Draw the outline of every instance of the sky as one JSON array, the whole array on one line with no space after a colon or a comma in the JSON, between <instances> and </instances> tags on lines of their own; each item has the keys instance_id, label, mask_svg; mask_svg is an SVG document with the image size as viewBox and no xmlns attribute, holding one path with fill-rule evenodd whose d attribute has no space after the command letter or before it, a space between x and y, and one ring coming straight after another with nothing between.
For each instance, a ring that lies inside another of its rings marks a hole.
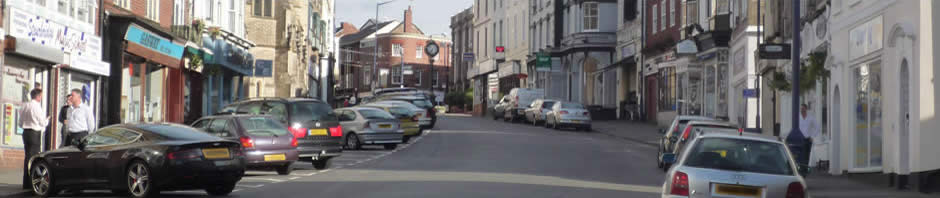
<instances>
[{"instance_id":1,"label":"sky","mask_svg":"<svg viewBox=\"0 0 940 198\"><path fill-rule=\"evenodd\" d=\"M443 33L449 35L451 31L449 27L451 16L455 15L461 11L472 6L473 0L397 0L391 3L383 5L379 8L379 19L385 20L396 20L403 21L404 12L410 4L412 6L413 14L413 22L423 31L427 34L438 34ZM358 28L368 20L374 18L376 13L376 3L388 1L386 0L336 0L336 22L347 22L353 24Z\"/></svg>"}]
</instances>

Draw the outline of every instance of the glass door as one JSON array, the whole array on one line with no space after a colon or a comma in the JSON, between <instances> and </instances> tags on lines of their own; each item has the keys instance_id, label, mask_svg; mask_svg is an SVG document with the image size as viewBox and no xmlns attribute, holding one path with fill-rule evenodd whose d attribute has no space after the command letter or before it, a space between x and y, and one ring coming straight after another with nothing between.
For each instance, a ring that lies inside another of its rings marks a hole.
<instances>
[{"instance_id":1,"label":"glass door","mask_svg":"<svg viewBox=\"0 0 940 198\"><path fill-rule=\"evenodd\" d=\"M853 167L856 169L879 169L882 165L882 121L881 110L883 97L881 91L881 61L868 62L857 67L854 72L856 93L855 118L855 141L854 143L855 151Z\"/></svg>"}]
</instances>

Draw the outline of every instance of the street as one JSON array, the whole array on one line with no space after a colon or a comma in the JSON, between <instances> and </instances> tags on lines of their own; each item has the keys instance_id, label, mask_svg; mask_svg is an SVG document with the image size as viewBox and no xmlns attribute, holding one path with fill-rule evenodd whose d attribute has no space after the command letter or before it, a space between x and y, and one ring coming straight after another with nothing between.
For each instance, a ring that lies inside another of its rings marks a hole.
<instances>
[{"instance_id":1,"label":"street","mask_svg":"<svg viewBox=\"0 0 940 198\"><path fill-rule=\"evenodd\" d=\"M408 144L391 151L384 150L379 147L369 147L360 151L345 151L340 158L334 159L332 168L324 171L316 171L309 163L299 162L295 164L295 171L287 176L279 176L273 172L249 171L230 196L235 197L489 197L657 197L664 174L654 166L655 147L612 138L596 132L559 131L523 124L512 124L476 117L441 116L437 128ZM162 192L162 197L201 197L207 195L202 191ZM63 195L71 197L103 197L116 196L106 191L88 191L78 195Z\"/></svg>"}]
</instances>

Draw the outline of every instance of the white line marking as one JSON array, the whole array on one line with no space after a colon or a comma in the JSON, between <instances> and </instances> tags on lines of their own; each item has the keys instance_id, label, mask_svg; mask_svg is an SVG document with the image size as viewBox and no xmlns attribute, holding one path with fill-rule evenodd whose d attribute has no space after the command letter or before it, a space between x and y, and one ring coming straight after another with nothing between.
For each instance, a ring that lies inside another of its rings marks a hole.
<instances>
[{"instance_id":1,"label":"white line marking","mask_svg":"<svg viewBox=\"0 0 940 198\"><path fill-rule=\"evenodd\" d=\"M264 184L252 185L247 185L237 184L236 186L244 187L253 188L259 188L264 186Z\"/></svg>"},{"instance_id":2,"label":"white line marking","mask_svg":"<svg viewBox=\"0 0 940 198\"><path fill-rule=\"evenodd\" d=\"M243 177L243 179L261 180L263 180L270 181L276 183L283 182L283 180L267 178L261 178L247 177Z\"/></svg>"},{"instance_id":3,"label":"white line marking","mask_svg":"<svg viewBox=\"0 0 940 198\"><path fill-rule=\"evenodd\" d=\"M289 180L292 180L299 179L299 177L293 177L289 178Z\"/></svg>"}]
</instances>

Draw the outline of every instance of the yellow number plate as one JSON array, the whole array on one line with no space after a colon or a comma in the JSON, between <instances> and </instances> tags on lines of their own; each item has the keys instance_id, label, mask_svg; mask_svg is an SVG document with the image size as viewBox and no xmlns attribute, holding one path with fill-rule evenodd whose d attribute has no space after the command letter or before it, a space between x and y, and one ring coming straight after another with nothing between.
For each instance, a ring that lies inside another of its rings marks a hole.
<instances>
[{"instance_id":1,"label":"yellow number plate","mask_svg":"<svg viewBox=\"0 0 940 198\"><path fill-rule=\"evenodd\" d=\"M392 125L390 124L382 124L378 126L380 127L379 128L385 129L392 128Z\"/></svg>"},{"instance_id":2,"label":"yellow number plate","mask_svg":"<svg viewBox=\"0 0 940 198\"><path fill-rule=\"evenodd\" d=\"M275 154L273 155L264 155L264 161L282 161L286 160L286 158L285 154Z\"/></svg>"},{"instance_id":3,"label":"yellow number plate","mask_svg":"<svg viewBox=\"0 0 940 198\"><path fill-rule=\"evenodd\" d=\"M726 195L730 195L746 197L760 197L762 190L758 187L734 185L716 184L716 193Z\"/></svg>"},{"instance_id":4,"label":"yellow number plate","mask_svg":"<svg viewBox=\"0 0 940 198\"><path fill-rule=\"evenodd\" d=\"M206 159L226 159L230 158L230 154L229 149L225 148L213 148L209 149L202 149L203 155L204 155Z\"/></svg>"},{"instance_id":5,"label":"yellow number plate","mask_svg":"<svg viewBox=\"0 0 940 198\"><path fill-rule=\"evenodd\" d=\"M326 129L313 129L309 130L309 135L314 136L318 136L316 135L323 136L324 136L328 134Z\"/></svg>"}]
</instances>

